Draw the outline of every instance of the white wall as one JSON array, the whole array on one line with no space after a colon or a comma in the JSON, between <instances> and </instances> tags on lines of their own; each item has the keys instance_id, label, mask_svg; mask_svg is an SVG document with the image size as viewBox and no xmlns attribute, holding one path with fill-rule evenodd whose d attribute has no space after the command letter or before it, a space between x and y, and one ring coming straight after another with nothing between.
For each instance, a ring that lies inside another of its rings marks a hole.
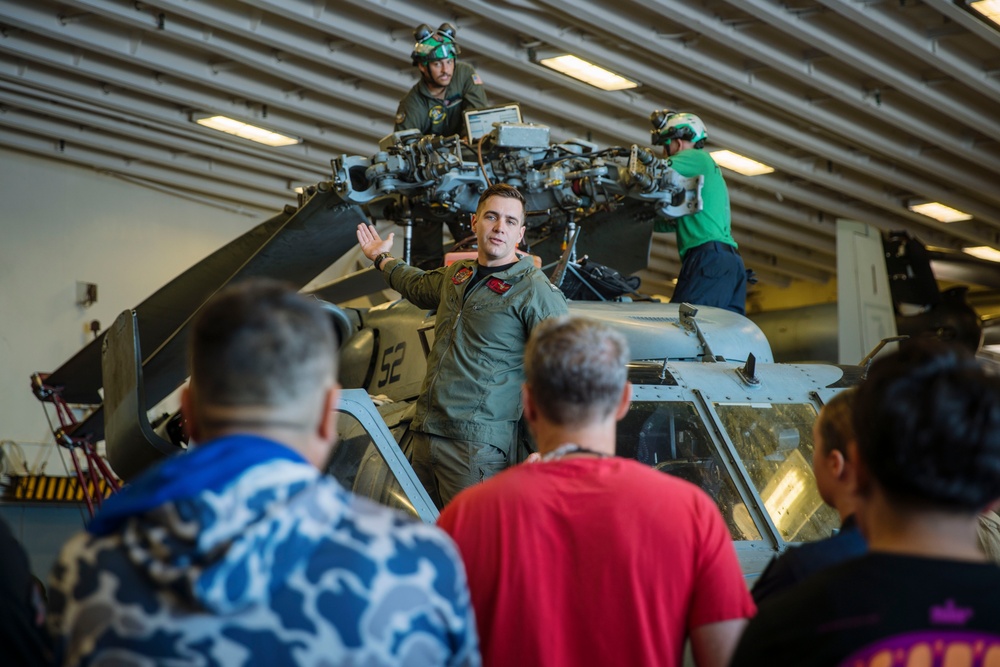
<instances>
[{"instance_id":1,"label":"white wall","mask_svg":"<svg viewBox=\"0 0 1000 667\"><path fill-rule=\"evenodd\" d=\"M86 326L96 318L104 329L125 309L133 307L174 276L267 217L256 219L159 192L94 171L7 150L0 150L0 439L26 443L27 458L35 460L33 443L50 443L52 439L40 404L30 393L29 376L36 371L54 371L92 337ZM98 284L98 302L87 309L75 304L77 280Z\"/></svg>"}]
</instances>

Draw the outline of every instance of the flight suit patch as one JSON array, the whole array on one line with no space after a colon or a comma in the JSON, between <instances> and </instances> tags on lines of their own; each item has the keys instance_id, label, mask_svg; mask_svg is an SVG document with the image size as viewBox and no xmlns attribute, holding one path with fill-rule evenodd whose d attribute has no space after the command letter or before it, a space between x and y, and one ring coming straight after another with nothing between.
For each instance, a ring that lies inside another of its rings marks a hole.
<instances>
[{"instance_id":1,"label":"flight suit patch","mask_svg":"<svg viewBox=\"0 0 1000 667\"><path fill-rule=\"evenodd\" d=\"M396 113L395 120L396 125L401 124L405 121L406 117L406 113L401 110Z\"/></svg>"},{"instance_id":2,"label":"flight suit patch","mask_svg":"<svg viewBox=\"0 0 1000 667\"><path fill-rule=\"evenodd\" d=\"M472 78L472 82L475 84L479 85L483 85L483 84L482 80L478 74L473 74Z\"/></svg>"},{"instance_id":3,"label":"flight suit patch","mask_svg":"<svg viewBox=\"0 0 1000 667\"><path fill-rule=\"evenodd\" d=\"M460 285L467 281L472 277L473 273L472 269L468 267L463 267L456 272L452 279L453 284Z\"/></svg>"},{"instance_id":4,"label":"flight suit patch","mask_svg":"<svg viewBox=\"0 0 1000 667\"><path fill-rule=\"evenodd\" d=\"M439 105L432 107L429 111L428 116L432 123L436 124L443 121L445 117L445 112L444 107Z\"/></svg>"},{"instance_id":5,"label":"flight suit patch","mask_svg":"<svg viewBox=\"0 0 1000 667\"><path fill-rule=\"evenodd\" d=\"M511 289L512 285L495 277L489 279L487 282L487 287L496 293L502 295Z\"/></svg>"}]
</instances>

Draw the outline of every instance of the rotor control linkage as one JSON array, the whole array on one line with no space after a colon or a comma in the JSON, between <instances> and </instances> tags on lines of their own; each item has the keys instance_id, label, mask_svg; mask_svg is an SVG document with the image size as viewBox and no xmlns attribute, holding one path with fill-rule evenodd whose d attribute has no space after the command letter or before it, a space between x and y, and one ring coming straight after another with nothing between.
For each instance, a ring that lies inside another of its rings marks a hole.
<instances>
[{"instance_id":1,"label":"rotor control linkage","mask_svg":"<svg viewBox=\"0 0 1000 667\"><path fill-rule=\"evenodd\" d=\"M472 147L462 143L457 136L420 136L414 129L395 133L380 140L378 153L370 157L342 155L332 161L333 175L331 182L339 195L348 202L363 205L371 217L405 223L405 212L420 209L436 209L446 216L459 217L474 213L480 195L491 183L504 182L516 186L524 194L529 211L550 211L548 216L534 216L527 222L532 228L555 223L563 224L571 212L581 209L586 213L600 207L614 207L629 199L647 203L653 213L670 219L701 211L702 177L685 178L670 166L669 160L656 157L650 149L638 146L604 148L576 139L561 143L549 143L549 127L534 124L497 123L492 133L485 136Z\"/></svg>"}]
</instances>

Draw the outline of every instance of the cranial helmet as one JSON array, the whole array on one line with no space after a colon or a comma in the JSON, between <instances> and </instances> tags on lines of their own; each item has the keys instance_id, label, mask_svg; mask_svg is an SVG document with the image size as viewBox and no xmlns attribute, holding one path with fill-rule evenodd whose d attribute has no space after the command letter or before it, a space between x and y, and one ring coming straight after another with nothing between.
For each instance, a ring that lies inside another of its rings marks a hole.
<instances>
[{"instance_id":1,"label":"cranial helmet","mask_svg":"<svg viewBox=\"0 0 1000 667\"><path fill-rule=\"evenodd\" d=\"M460 49L455 40L456 28L448 23L443 23L437 30L433 30L426 24L419 25L414 31L415 43L411 58L414 65L425 65L434 61L450 58L454 58L460 53Z\"/></svg>"},{"instance_id":2,"label":"cranial helmet","mask_svg":"<svg viewBox=\"0 0 1000 667\"><path fill-rule=\"evenodd\" d=\"M651 133L651 144L656 145L666 145L672 140L678 139L691 141L697 148L701 148L708 137L706 127L699 117L690 113L679 113L665 109L652 112L650 116L650 121L653 126Z\"/></svg>"}]
</instances>

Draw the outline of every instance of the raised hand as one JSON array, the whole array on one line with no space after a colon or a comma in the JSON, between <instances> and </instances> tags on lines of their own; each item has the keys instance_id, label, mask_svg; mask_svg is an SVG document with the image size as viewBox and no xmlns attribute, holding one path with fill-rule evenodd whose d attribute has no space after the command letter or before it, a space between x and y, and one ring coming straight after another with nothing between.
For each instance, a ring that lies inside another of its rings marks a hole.
<instances>
[{"instance_id":1,"label":"raised hand","mask_svg":"<svg viewBox=\"0 0 1000 667\"><path fill-rule=\"evenodd\" d=\"M381 238L374 225L371 225L362 223L358 225L357 232L357 238L360 246L364 254L368 259L373 261L380 254L384 252L390 252L393 244L394 233L390 233L386 239Z\"/></svg>"}]
</instances>

